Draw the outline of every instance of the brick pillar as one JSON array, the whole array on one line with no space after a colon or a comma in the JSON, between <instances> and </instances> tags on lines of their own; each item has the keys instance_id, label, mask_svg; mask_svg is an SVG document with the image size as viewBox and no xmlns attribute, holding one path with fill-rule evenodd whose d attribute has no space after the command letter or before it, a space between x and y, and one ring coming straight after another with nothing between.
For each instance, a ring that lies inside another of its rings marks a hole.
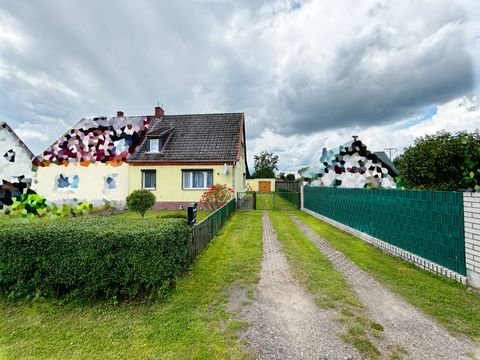
<instances>
[{"instance_id":1,"label":"brick pillar","mask_svg":"<svg viewBox=\"0 0 480 360\"><path fill-rule=\"evenodd\" d=\"M480 289L480 193L464 193L463 197L464 209L465 242L465 250L467 274L467 284L472 287Z\"/></svg>"}]
</instances>

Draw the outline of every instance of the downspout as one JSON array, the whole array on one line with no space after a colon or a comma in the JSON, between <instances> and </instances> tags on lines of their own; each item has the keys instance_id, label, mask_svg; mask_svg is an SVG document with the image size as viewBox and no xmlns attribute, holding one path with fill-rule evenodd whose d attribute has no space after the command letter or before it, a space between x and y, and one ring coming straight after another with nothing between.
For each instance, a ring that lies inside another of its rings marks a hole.
<instances>
[{"instance_id":1,"label":"downspout","mask_svg":"<svg viewBox=\"0 0 480 360\"><path fill-rule=\"evenodd\" d=\"M233 187L232 185L234 192L234 198L237 199L236 185L235 180L235 173L236 161L234 161L232 166L232 179L233 177L232 183Z\"/></svg>"}]
</instances>

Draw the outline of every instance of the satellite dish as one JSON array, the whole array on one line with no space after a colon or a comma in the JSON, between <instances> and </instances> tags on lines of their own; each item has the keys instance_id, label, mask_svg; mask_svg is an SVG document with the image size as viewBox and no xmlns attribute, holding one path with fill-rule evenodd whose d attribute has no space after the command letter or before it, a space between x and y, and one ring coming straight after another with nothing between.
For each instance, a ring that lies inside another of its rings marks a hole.
<instances>
[{"instance_id":1,"label":"satellite dish","mask_svg":"<svg viewBox=\"0 0 480 360\"><path fill-rule=\"evenodd\" d=\"M228 168L227 163L224 163L224 166L223 175L227 175L228 173Z\"/></svg>"}]
</instances>

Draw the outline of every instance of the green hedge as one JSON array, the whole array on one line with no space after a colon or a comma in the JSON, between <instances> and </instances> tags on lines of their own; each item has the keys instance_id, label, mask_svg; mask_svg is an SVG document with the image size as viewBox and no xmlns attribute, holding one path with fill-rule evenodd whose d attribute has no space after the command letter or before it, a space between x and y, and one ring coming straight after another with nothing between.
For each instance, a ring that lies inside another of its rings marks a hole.
<instances>
[{"instance_id":1,"label":"green hedge","mask_svg":"<svg viewBox=\"0 0 480 360\"><path fill-rule=\"evenodd\" d=\"M14 225L0 229L0 290L12 298L26 298L38 295L53 297L66 296L92 298L104 297L109 298L130 298L150 296L159 291L165 290L186 267L190 259L190 229L183 219L127 219L108 217L82 217L84 218L37 221L26 224Z\"/></svg>"}]
</instances>

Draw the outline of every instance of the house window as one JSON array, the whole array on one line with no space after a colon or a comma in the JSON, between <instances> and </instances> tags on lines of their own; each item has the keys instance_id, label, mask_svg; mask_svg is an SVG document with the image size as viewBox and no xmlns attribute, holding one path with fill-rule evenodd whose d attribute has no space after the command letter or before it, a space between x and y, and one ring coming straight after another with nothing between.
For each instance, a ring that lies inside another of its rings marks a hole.
<instances>
[{"instance_id":1,"label":"house window","mask_svg":"<svg viewBox=\"0 0 480 360\"><path fill-rule=\"evenodd\" d=\"M71 175L67 176L67 175L60 174L56 179L56 188L59 190L73 190L78 189L79 183L79 176L77 175Z\"/></svg>"},{"instance_id":2,"label":"house window","mask_svg":"<svg viewBox=\"0 0 480 360\"><path fill-rule=\"evenodd\" d=\"M213 170L197 170L189 171L183 170L183 189L205 189L213 185Z\"/></svg>"},{"instance_id":3,"label":"house window","mask_svg":"<svg viewBox=\"0 0 480 360\"><path fill-rule=\"evenodd\" d=\"M152 190L156 189L156 170L142 170L142 188L145 189Z\"/></svg>"},{"instance_id":4,"label":"house window","mask_svg":"<svg viewBox=\"0 0 480 360\"><path fill-rule=\"evenodd\" d=\"M116 180L117 174L108 174L110 175L106 175L104 179L105 183L104 184L104 189L107 190L115 190L117 186L116 184Z\"/></svg>"},{"instance_id":5,"label":"house window","mask_svg":"<svg viewBox=\"0 0 480 360\"><path fill-rule=\"evenodd\" d=\"M148 152L153 153L159 153L163 145L163 139L159 138L149 138L148 141Z\"/></svg>"}]
</instances>

